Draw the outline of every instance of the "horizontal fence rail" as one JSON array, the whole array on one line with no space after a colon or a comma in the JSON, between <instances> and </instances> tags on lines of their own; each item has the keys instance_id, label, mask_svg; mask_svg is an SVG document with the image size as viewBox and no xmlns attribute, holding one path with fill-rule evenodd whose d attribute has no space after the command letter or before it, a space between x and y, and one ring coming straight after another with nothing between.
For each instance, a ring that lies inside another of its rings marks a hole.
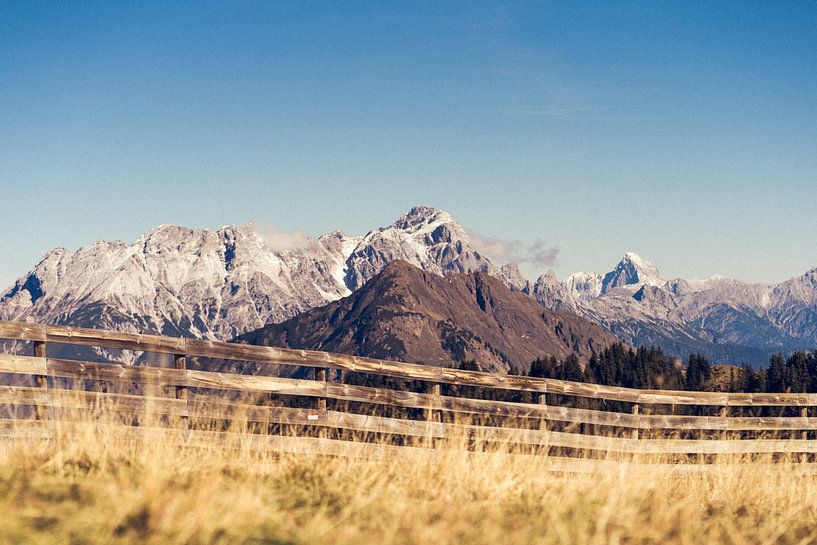
<instances>
[{"instance_id":1,"label":"horizontal fence rail","mask_svg":"<svg viewBox=\"0 0 817 545\"><path fill-rule=\"evenodd\" d=\"M463 437L469 449L496 443L536 449L563 457L595 457L660 455L699 462L715 455L798 455L803 462L817 460L817 419L813 415L817 394L696 392L636 389L548 379L476 372L321 352L18 322L0 321L0 378L0 406L7 410L0 422L0 436L25 421L28 426L81 419L82 415L108 413L131 425L147 426L146 414L164 426L223 433L231 422L241 422L266 436L290 431L327 440L377 442L387 438L396 446L405 447L415 439L432 446ZM143 355L137 365L111 361L119 349Z\"/></svg>"}]
</instances>

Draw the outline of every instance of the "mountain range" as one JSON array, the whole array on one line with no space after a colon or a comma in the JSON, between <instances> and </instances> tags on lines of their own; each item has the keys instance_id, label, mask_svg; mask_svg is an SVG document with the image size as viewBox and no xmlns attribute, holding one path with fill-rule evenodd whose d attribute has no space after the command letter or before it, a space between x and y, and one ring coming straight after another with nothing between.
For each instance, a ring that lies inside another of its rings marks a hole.
<instances>
[{"instance_id":1,"label":"mountain range","mask_svg":"<svg viewBox=\"0 0 817 545\"><path fill-rule=\"evenodd\" d=\"M154 228L131 243L101 241L74 252L61 247L50 251L34 269L22 278L0 298L0 319L27 320L129 331L225 340L270 323L276 323L352 293L394 259L402 259L428 271L441 275L469 271L494 271L491 263L464 243L466 236L461 227L445 212L417 206L389 227L376 229L361 237L351 237L337 231L285 248L276 248L254 224L226 227L216 231L164 225Z\"/></svg>"},{"instance_id":2,"label":"mountain range","mask_svg":"<svg viewBox=\"0 0 817 545\"><path fill-rule=\"evenodd\" d=\"M573 311L602 325L625 342L640 346L655 345L670 353L685 357L691 353L701 353L721 363L765 363L773 353L815 348L817 342L817 269L777 285L753 284L734 279L715 276L704 280L664 279L655 266L633 253L627 253L613 270L605 274L576 273L558 283L553 275L544 275L524 289L547 307Z\"/></svg>"},{"instance_id":3,"label":"mountain range","mask_svg":"<svg viewBox=\"0 0 817 545\"><path fill-rule=\"evenodd\" d=\"M418 269L400 259L387 264L380 273L352 294L328 305L305 312L280 324L272 324L239 337L238 341L253 344L319 350L449 367L454 367L464 360L474 359L481 370L526 375L533 360L550 354L564 360L572 352L585 359L618 341L601 327L575 314L547 310L522 292L510 290L502 281L485 272L451 274L446 277Z\"/></svg>"},{"instance_id":4,"label":"mountain range","mask_svg":"<svg viewBox=\"0 0 817 545\"><path fill-rule=\"evenodd\" d=\"M128 331L226 340L267 325L281 323L304 312L347 297L367 283L389 263L398 259L437 276L476 272L496 278L512 289L535 300L547 309L576 314L597 323L629 345L657 345L680 357L696 351L723 363L764 363L770 354L817 346L817 269L777 285L752 284L717 276L702 280L664 279L655 266L631 252L607 273L577 273L560 280L551 270L533 282L526 280L513 263L497 267L470 242L467 232L448 212L418 205L389 226L374 229L363 236L350 236L338 231L282 248L253 224L226 227L216 231L164 225L145 233L132 243L102 241L75 251L57 247L0 297L0 319L30 320Z\"/></svg>"}]
</instances>

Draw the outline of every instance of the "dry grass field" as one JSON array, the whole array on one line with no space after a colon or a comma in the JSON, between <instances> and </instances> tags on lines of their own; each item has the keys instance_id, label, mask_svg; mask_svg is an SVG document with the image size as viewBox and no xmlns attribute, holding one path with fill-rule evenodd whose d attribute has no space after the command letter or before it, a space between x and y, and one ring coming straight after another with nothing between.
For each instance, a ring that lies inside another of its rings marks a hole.
<instances>
[{"instance_id":1,"label":"dry grass field","mask_svg":"<svg viewBox=\"0 0 817 545\"><path fill-rule=\"evenodd\" d=\"M617 543L706 544L817 544L817 477L798 474L798 465L722 464L706 474L681 474L640 466L614 464L602 473L571 473L547 471L546 457L510 455L502 450L475 455L460 451L419 451L370 459L273 452L252 448L248 436L235 435L233 441L200 441L187 445L181 436L142 437L106 423L87 423L81 428L65 427L50 441L17 438L0 440L0 542L14 544L142 543L147 544L489 544L613 544Z\"/></svg>"}]
</instances>

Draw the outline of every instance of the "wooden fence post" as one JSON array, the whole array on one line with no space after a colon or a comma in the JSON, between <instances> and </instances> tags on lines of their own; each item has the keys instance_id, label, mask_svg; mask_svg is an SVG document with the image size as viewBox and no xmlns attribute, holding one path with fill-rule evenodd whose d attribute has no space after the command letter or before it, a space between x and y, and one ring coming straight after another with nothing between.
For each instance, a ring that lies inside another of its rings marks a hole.
<instances>
[{"instance_id":1,"label":"wooden fence post","mask_svg":"<svg viewBox=\"0 0 817 545\"><path fill-rule=\"evenodd\" d=\"M441 422L441 414L440 412L429 407L426 413L426 420L430 422ZM441 395L441 384L433 384L429 390L429 392L438 402Z\"/></svg>"},{"instance_id":2,"label":"wooden fence post","mask_svg":"<svg viewBox=\"0 0 817 545\"><path fill-rule=\"evenodd\" d=\"M180 421L183 427L189 429L190 425L189 412L188 389L186 385L176 386L175 397L179 400L184 400L188 413L181 416ZM174 368L178 370L186 370L186 355L182 354L176 354L174 357Z\"/></svg>"},{"instance_id":3,"label":"wooden fence post","mask_svg":"<svg viewBox=\"0 0 817 545\"><path fill-rule=\"evenodd\" d=\"M808 407L800 407L800 414L801 418L808 419ZM806 452L802 452L799 458L802 463L807 463L809 459L809 454ZM804 441L808 439L808 431L802 429L800 437Z\"/></svg>"},{"instance_id":4,"label":"wooden fence post","mask_svg":"<svg viewBox=\"0 0 817 545\"><path fill-rule=\"evenodd\" d=\"M802 407L800 410L800 416L805 419L809 418L808 417L808 407ZM804 431L801 432L801 439L803 440L807 440L808 438L808 432L804 430Z\"/></svg>"},{"instance_id":5,"label":"wooden fence post","mask_svg":"<svg viewBox=\"0 0 817 545\"><path fill-rule=\"evenodd\" d=\"M730 408L727 406L722 406L719 411L719 417L724 418L728 418L730 414ZM731 431L728 423L724 430L719 434L721 439L727 439L731 436Z\"/></svg>"},{"instance_id":6,"label":"wooden fence post","mask_svg":"<svg viewBox=\"0 0 817 545\"><path fill-rule=\"evenodd\" d=\"M325 368L318 368L316 371L316 380L323 382L328 382L328 370ZM317 399L317 410L324 412L327 410L327 399L322 397Z\"/></svg>"},{"instance_id":7,"label":"wooden fence post","mask_svg":"<svg viewBox=\"0 0 817 545\"><path fill-rule=\"evenodd\" d=\"M637 417L639 414L639 404L635 403L632 407L631 411L633 415ZM639 427L637 427L633 430L632 435L632 439L638 440L639 438ZM638 420L635 424L639 424Z\"/></svg>"},{"instance_id":8,"label":"wooden fence post","mask_svg":"<svg viewBox=\"0 0 817 545\"><path fill-rule=\"evenodd\" d=\"M40 358L46 358L47 354L46 341L35 341L32 343L33 347L33 356ZM42 389L45 393L46 403L48 402L47 375L35 375L35 386ZM35 418L38 420L43 420L47 418L47 406L39 405L35 405Z\"/></svg>"},{"instance_id":9,"label":"wooden fence post","mask_svg":"<svg viewBox=\"0 0 817 545\"><path fill-rule=\"evenodd\" d=\"M545 415L540 418L540 431L548 431L548 421ZM537 403L540 405L545 406L547 405L546 398L546 393L541 393L537 395Z\"/></svg>"}]
</instances>

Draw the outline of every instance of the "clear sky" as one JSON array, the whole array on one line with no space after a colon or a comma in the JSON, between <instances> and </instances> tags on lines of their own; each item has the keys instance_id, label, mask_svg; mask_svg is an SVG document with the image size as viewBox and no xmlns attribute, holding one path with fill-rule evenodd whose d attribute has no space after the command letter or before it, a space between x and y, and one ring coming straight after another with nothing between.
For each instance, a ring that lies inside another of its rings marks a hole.
<instances>
[{"instance_id":1,"label":"clear sky","mask_svg":"<svg viewBox=\"0 0 817 545\"><path fill-rule=\"evenodd\" d=\"M417 203L444 208L479 235L559 250L552 266L561 277L577 270L608 271L628 249L654 261L666 276L701 277L720 273L758 281L782 281L817 265L817 2L589 2L484 3L198 2L4 2L0 3L0 182L4 205L0 214L0 284L7 286L55 246L77 248L99 239L131 240L160 222L212 228L253 220L316 235L337 228L355 234L388 223ZM532 276L548 268L528 264L524 272Z\"/></svg>"}]
</instances>

